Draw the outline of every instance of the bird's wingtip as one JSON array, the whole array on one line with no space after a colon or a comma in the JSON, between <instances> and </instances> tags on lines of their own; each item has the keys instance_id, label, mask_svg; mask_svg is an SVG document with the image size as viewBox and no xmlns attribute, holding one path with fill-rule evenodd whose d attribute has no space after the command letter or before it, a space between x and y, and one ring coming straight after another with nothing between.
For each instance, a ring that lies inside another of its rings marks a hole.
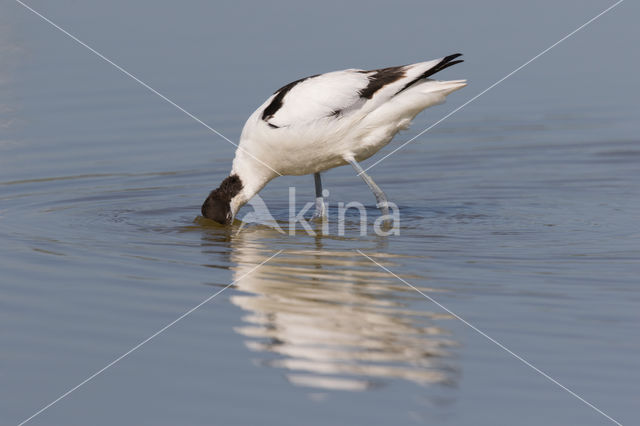
<instances>
[{"instance_id":1,"label":"bird's wingtip","mask_svg":"<svg viewBox=\"0 0 640 426\"><path fill-rule=\"evenodd\" d=\"M463 55L460 53L454 53L456 54L449 55L441 59L437 65L430 70L430 74L434 74L447 68L465 61L461 59L456 59Z\"/></svg>"}]
</instances>

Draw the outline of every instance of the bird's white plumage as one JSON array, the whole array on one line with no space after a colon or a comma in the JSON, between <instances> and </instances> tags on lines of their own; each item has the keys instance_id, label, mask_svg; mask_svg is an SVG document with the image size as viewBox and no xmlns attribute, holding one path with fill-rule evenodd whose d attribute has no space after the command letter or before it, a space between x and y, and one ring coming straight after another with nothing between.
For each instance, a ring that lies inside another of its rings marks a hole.
<instances>
[{"instance_id":1,"label":"bird's white plumage","mask_svg":"<svg viewBox=\"0 0 640 426\"><path fill-rule=\"evenodd\" d=\"M307 79L296 85L285 95L283 105L267 122L279 127L304 126L314 121L331 116L336 111L349 111L361 107L365 102L360 98L358 91L364 89L368 82L367 77L356 70L343 70L324 74ZM274 95L268 99L260 110L264 109L273 99Z\"/></svg>"},{"instance_id":2,"label":"bird's white plumage","mask_svg":"<svg viewBox=\"0 0 640 426\"><path fill-rule=\"evenodd\" d=\"M460 55L399 67L370 71L351 69L323 74L292 83L274 94L250 116L243 129L232 172L240 176L244 184L243 195L235 201L241 206L276 175L299 175L315 173L345 164L350 160L361 161L368 158L391 141L397 132L408 127L412 119L421 111L430 106L442 103L448 94L465 86L466 80L440 81L420 77L445 68L442 64Z\"/></svg>"}]
</instances>

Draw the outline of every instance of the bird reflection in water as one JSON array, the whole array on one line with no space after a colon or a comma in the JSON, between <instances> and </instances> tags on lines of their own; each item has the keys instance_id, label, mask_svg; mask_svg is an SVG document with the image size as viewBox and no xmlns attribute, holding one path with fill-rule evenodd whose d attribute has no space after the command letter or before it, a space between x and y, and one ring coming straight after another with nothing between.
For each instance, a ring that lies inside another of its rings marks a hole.
<instances>
[{"instance_id":1,"label":"bird reflection in water","mask_svg":"<svg viewBox=\"0 0 640 426\"><path fill-rule=\"evenodd\" d=\"M360 391L383 385L394 378L421 384L450 384L455 381L456 369L452 364L450 348L456 344L440 324L450 319L450 315L427 312L430 308L426 300L418 300L421 296L355 251L302 250L287 250L243 278L239 279L271 254L259 234L267 231L254 229L237 235L232 240L232 260L238 293L230 300L246 312L242 325L234 330L247 338L246 346L255 352L277 354L261 360L263 364L285 370L287 379L295 385L326 389ZM389 254L376 259L387 266L391 266ZM408 305L418 306L420 310L411 310ZM425 293L434 289L421 288Z\"/></svg>"}]
</instances>

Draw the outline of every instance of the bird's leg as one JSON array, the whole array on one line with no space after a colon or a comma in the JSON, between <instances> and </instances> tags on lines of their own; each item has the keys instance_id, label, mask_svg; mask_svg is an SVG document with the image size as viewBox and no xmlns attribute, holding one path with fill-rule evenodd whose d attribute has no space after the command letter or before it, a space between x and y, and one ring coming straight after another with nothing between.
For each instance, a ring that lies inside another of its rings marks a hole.
<instances>
[{"instance_id":1,"label":"bird's leg","mask_svg":"<svg viewBox=\"0 0 640 426\"><path fill-rule=\"evenodd\" d=\"M357 172L360 177L362 178L372 191L375 197L377 202L377 206L381 211L384 216L388 215L389 211L388 205L388 201L384 193L372 179L370 176L368 176L359 164L355 159L346 159L354 168Z\"/></svg>"},{"instance_id":2,"label":"bird's leg","mask_svg":"<svg viewBox=\"0 0 640 426\"><path fill-rule=\"evenodd\" d=\"M314 173L315 189L316 199L315 206L315 210L313 218L320 218L325 216L327 212L325 207L324 200L322 192L322 186L320 173Z\"/></svg>"}]
</instances>

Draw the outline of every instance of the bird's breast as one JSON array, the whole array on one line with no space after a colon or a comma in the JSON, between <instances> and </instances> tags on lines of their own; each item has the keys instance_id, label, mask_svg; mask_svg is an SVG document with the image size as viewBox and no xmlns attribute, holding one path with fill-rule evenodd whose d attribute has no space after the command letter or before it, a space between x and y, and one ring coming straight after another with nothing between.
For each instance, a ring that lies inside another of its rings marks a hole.
<instances>
[{"instance_id":1,"label":"bird's breast","mask_svg":"<svg viewBox=\"0 0 640 426\"><path fill-rule=\"evenodd\" d=\"M250 138L242 139L239 149L245 150L269 165L283 175L305 175L324 171L329 169L347 164L346 158L354 158L359 161L369 158L390 142L400 128L398 122L391 122L382 123L378 122L374 125L360 126L356 124L341 127L336 125L332 126L322 125L303 127L292 126L275 129L262 126L259 131L252 133Z\"/></svg>"}]
</instances>

